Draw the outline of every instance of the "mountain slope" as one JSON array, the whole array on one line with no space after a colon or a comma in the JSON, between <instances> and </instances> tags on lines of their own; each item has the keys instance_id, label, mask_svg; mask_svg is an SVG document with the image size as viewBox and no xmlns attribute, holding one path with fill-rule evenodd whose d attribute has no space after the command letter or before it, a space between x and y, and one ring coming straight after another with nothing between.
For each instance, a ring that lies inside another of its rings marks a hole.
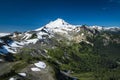
<instances>
[{"instance_id":1,"label":"mountain slope","mask_svg":"<svg viewBox=\"0 0 120 80\"><path fill-rule=\"evenodd\" d=\"M87 33L87 35L92 35L97 34L97 32L104 31L112 31L119 32L120 30L120 28L116 27L112 28L114 27L110 28L97 26L90 26L92 27L84 26L80 26L72 25L59 18L57 19L58 20L52 21L44 26L35 30L31 31L26 31L28 32L22 33L16 32L10 35L6 34L7 35L0 34L2 35L0 39L0 42L2 42L0 51L2 52L0 53L15 53L17 52L17 48L21 47L25 45L27 45L31 43L35 44L38 41L46 38L47 37L52 38L50 37L54 37L55 34L61 35L70 40L77 40L77 42L80 42L83 38L85 41L85 37L86 35L83 35ZM10 43L8 42L10 41L6 41L4 45L3 43L4 43L3 37L4 38L8 38L12 41ZM81 32L85 31L87 32L83 33ZM80 37L79 33L81 33L81 35ZM78 33L78 36L75 35L77 35Z\"/></svg>"},{"instance_id":2,"label":"mountain slope","mask_svg":"<svg viewBox=\"0 0 120 80\"><path fill-rule=\"evenodd\" d=\"M32 79L39 80L70 80L119 80L120 78L120 56L120 28L118 27L112 27L112 28L97 26L92 26L82 25L80 26L76 25L72 25L68 23L63 20L58 18L58 19L49 23L44 26L32 31L28 31L23 33L19 32L15 32L9 35L1 36L0 39L0 65L2 65L0 68L0 80L16 79L25 80L34 80ZM38 66L43 66L46 68L40 68L34 64L38 62L42 62L44 64ZM7 62L11 60L11 63ZM7 68L4 70L2 69ZM10 67L7 66L12 66Z\"/></svg>"}]
</instances>

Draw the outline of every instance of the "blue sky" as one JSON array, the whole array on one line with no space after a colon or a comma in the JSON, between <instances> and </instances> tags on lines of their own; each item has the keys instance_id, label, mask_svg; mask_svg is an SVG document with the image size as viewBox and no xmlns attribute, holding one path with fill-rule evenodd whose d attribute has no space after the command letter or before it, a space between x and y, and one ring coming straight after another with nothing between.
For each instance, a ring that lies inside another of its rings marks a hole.
<instances>
[{"instance_id":1,"label":"blue sky","mask_svg":"<svg viewBox=\"0 0 120 80\"><path fill-rule=\"evenodd\" d=\"M77 24L75 25L82 24L92 25L109 26L120 26L120 0L0 0L0 32L6 32L21 31L32 30L40 27L48 23L49 21L54 20L58 18L61 18L68 22L72 24Z\"/></svg>"}]
</instances>

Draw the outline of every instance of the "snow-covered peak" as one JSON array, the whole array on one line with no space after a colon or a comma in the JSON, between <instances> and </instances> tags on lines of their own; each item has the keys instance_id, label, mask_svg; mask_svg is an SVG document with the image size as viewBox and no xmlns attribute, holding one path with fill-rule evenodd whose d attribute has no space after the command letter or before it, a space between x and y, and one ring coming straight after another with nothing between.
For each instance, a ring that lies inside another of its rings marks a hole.
<instances>
[{"instance_id":1,"label":"snow-covered peak","mask_svg":"<svg viewBox=\"0 0 120 80\"><path fill-rule=\"evenodd\" d=\"M59 18L54 21L51 21L48 25L60 26L67 25L71 25L62 19Z\"/></svg>"},{"instance_id":2,"label":"snow-covered peak","mask_svg":"<svg viewBox=\"0 0 120 80\"><path fill-rule=\"evenodd\" d=\"M107 31L105 30L112 31L120 31L120 27L115 27L117 26L113 27L106 27L100 26L94 25L96 26L89 26L90 29L96 29L100 31L103 30Z\"/></svg>"},{"instance_id":3,"label":"snow-covered peak","mask_svg":"<svg viewBox=\"0 0 120 80\"><path fill-rule=\"evenodd\" d=\"M75 26L68 23L62 19L60 18L56 19L55 21L51 21L47 24L43 27L45 27L51 29L71 29L75 28ZM43 28L38 28L40 29L35 29L37 30L41 30Z\"/></svg>"},{"instance_id":4,"label":"snow-covered peak","mask_svg":"<svg viewBox=\"0 0 120 80\"><path fill-rule=\"evenodd\" d=\"M115 26L113 27L105 27L106 30L113 29L120 29L120 27Z\"/></svg>"},{"instance_id":5,"label":"snow-covered peak","mask_svg":"<svg viewBox=\"0 0 120 80\"><path fill-rule=\"evenodd\" d=\"M54 21L49 22L49 23L42 27L35 30L35 31L39 31L44 29L45 30L51 33L52 32L54 32L57 33L55 32L60 33L67 33L65 34L69 33L66 31L71 31L72 30L77 26L73 25L72 25L63 20L64 19L59 18Z\"/></svg>"},{"instance_id":6,"label":"snow-covered peak","mask_svg":"<svg viewBox=\"0 0 120 80\"><path fill-rule=\"evenodd\" d=\"M57 20L53 21L52 21L46 25L46 27L51 28L62 27L66 27L67 25L71 25L69 24L62 19L58 18Z\"/></svg>"},{"instance_id":7,"label":"snow-covered peak","mask_svg":"<svg viewBox=\"0 0 120 80\"><path fill-rule=\"evenodd\" d=\"M94 25L96 26L90 26L91 30L92 29L102 30L103 28L104 27L100 26Z\"/></svg>"}]
</instances>

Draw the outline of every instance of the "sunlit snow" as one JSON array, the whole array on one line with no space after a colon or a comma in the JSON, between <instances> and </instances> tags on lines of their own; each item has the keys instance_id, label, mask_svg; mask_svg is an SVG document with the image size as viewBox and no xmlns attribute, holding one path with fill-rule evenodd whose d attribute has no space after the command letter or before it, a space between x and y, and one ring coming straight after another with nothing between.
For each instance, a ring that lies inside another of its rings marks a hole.
<instances>
[{"instance_id":1,"label":"sunlit snow","mask_svg":"<svg viewBox=\"0 0 120 80\"><path fill-rule=\"evenodd\" d=\"M38 63L34 63L35 66L40 68L44 68L42 69L46 68L46 64L44 62L40 61Z\"/></svg>"},{"instance_id":2,"label":"sunlit snow","mask_svg":"<svg viewBox=\"0 0 120 80\"><path fill-rule=\"evenodd\" d=\"M40 68L34 67L30 69L33 71L42 71L39 69Z\"/></svg>"}]
</instances>

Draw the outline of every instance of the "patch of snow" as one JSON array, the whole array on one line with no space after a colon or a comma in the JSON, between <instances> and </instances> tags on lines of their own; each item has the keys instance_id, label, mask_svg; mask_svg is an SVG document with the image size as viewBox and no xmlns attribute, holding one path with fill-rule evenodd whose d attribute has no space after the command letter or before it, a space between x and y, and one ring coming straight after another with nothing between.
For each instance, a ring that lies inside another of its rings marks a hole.
<instances>
[{"instance_id":1,"label":"patch of snow","mask_svg":"<svg viewBox=\"0 0 120 80\"><path fill-rule=\"evenodd\" d=\"M6 36L11 34L9 33L0 33L0 37Z\"/></svg>"},{"instance_id":2,"label":"patch of snow","mask_svg":"<svg viewBox=\"0 0 120 80\"><path fill-rule=\"evenodd\" d=\"M33 34L25 33L25 36L21 39L25 39L25 40L29 39L32 35Z\"/></svg>"},{"instance_id":3,"label":"patch of snow","mask_svg":"<svg viewBox=\"0 0 120 80\"><path fill-rule=\"evenodd\" d=\"M42 30L42 27L37 29L34 31L38 31Z\"/></svg>"},{"instance_id":4,"label":"patch of snow","mask_svg":"<svg viewBox=\"0 0 120 80\"><path fill-rule=\"evenodd\" d=\"M0 43L3 43L3 40L0 39Z\"/></svg>"},{"instance_id":5,"label":"patch of snow","mask_svg":"<svg viewBox=\"0 0 120 80\"><path fill-rule=\"evenodd\" d=\"M39 69L40 68L34 67L30 69L33 71L42 71Z\"/></svg>"},{"instance_id":6,"label":"patch of snow","mask_svg":"<svg viewBox=\"0 0 120 80\"><path fill-rule=\"evenodd\" d=\"M1 48L0 51L5 52L3 53L8 53L8 52L12 53L16 53L16 50L14 49L10 49L12 48L6 45L4 45L2 50Z\"/></svg>"},{"instance_id":7,"label":"patch of snow","mask_svg":"<svg viewBox=\"0 0 120 80\"><path fill-rule=\"evenodd\" d=\"M16 79L12 77L8 80L16 80Z\"/></svg>"},{"instance_id":8,"label":"patch of snow","mask_svg":"<svg viewBox=\"0 0 120 80\"><path fill-rule=\"evenodd\" d=\"M57 32L67 34L68 32L64 30L60 29L54 29L53 32L59 33Z\"/></svg>"},{"instance_id":9,"label":"patch of snow","mask_svg":"<svg viewBox=\"0 0 120 80\"><path fill-rule=\"evenodd\" d=\"M102 30L106 30L117 31L114 29L120 29L120 28L115 26L113 27L105 27L94 25L96 26L90 26L89 28L93 29Z\"/></svg>"},{"instance_id":10,"label":"patch of snow","mask_svg":"<svg viewBox=\"0 0 120 80\"><path fill-rule=\"evenodd\" d=\"M39 32L38 34L37 32L37 37L40 39L42 39L42 35L49 35L47 33L43 32Z\"/></svg>"},{"instance_id":11,"label":"patch of snow","mask_svg":"<svg viewBox=\"0 0 120 80\"><path fill-rule=\"evenodd\" d=\"M80 34L83 36L84 36L84 33Z\"/></svg>"},{"instance_id":12,"label":"patch of snow","mask_svg":"<svg viewBox=\"0 0 120 80\"><path fill-rule=\"evenodd\" d=\"M4 54L11 53L16 53L18 50L18 48L21 48L25 45L27 45L31 43L35 44L39 39L30 39L28 40L24 40L20 42L16 41L12 41L7 43L7 45L5 45L5 44L1 46L0 51L0 53ZM3 40L0 39L0 43L3 43Z\"/></svg>"},{"instance_id":13,"label":"patch of snow","mask_svg":"<svg viewBox=\"0 0 120 80\"><path fill-rule=\"evenodd\" d=\"M105 27L104 30L116 31L119 30L120 32L120 27Z\"/></svg>"},{"instance_id":14,"label":"patch of snow","mask_svg":"<svg viewBox=\"0 0 120 80\"><path fill-rule=\"evenodd\" d=\"M20 42L14 41L8 44L12 47L14 47L22 47L22 44ZM21 45L21 46L20 46L20 45Z\"/></svg>"},{"instance_id":15,"label":"patch of snow","mask_svg":"<svg viewBox=\"0 0 120 80\"><path fill-rule=\"evenodd\" d=\"M96 29L101 30L104 28L101 26L100 26L94 25L96 26L91 26L88 28L94 29L92 28Z\"/></svg>"},{"instance_id":16,"label":"patch of snow","mask_svg":"<svg viewBox=\"0 0 120 80\"><path fill-rule=\"evenodd\" d=\"M6 50L3 46L1 49L0 47L0 52L5 54L8 53L7 48Z\"/></svg>"},{"instance_id":17,"label":"patch of snow","mask_svg":"<svg viewBox=\"0 0 120 80\"><path fill-rule=\"evenodd\" d=\"M35 44L39 39L32 39L28 40L19 42L15 41L8 43L8 45L3 45L1 49L0 47L0 52L3 53L10 53L8 52L12 53L16 53L18 48L21 48L25 45L27 45L31 43Z\"/></svg>"},{"instance_id":18,"label":"patch of snow","mask_svg":"<svg viewBox=\"0 0 120 80\"><path fill-rule=\"evenodd\" d=\"M34 63L35 66L40 68L44 68L42 69L46 68L46 64L44 62L40 61L38 63Z\"/></svg>"},{"instance_id":19,"label":"patch of snow","mask_svg":"<svg viewBox=\"0 0 120 80\"><path fill-rule=\"evenodd\" d=\"M111 29L120 28L118 27L114 26L116 27L105 27L106 30L107 28L107 30Z\"/></svg>"},{"instance_id":20,"label":"patch of snow","mask_svg":"<svg viewBox=\"0 0 120 80\"><path fill-rule=\"evenodd\" d=\"M27 41L23 43L25 44L29 44L31 43L35 44L39 39L29 39L31 40L25 40Z\"/></svg>"},{"instance_id":21,"label":"patch of snow","mask_svg":"<svg viewBox=\"0 0 120 80\"><path fill-rule=\"evenodd\" d=\"M13 37L17 37L18 36L14 33L13 32Z\"/></svg>"},{"instance_id":22,"label":"patch of snow","mask_svg":"<svg viewBox=\"0 0 120 80\"><path fill-rule=\"evenodd\" d=\"M5 61L2 59L0 59L0 62Z\"/></svg>"},{"instance_id":23,"label":"patch of snow","mask_svg":"<svg viewBox=\"0 0 120 80\"><path fill-rule=\"evenodd\" d=\"M26 75L26 73L18 73L19 75L25 77Z\"/></svg>"}]
</instances>

